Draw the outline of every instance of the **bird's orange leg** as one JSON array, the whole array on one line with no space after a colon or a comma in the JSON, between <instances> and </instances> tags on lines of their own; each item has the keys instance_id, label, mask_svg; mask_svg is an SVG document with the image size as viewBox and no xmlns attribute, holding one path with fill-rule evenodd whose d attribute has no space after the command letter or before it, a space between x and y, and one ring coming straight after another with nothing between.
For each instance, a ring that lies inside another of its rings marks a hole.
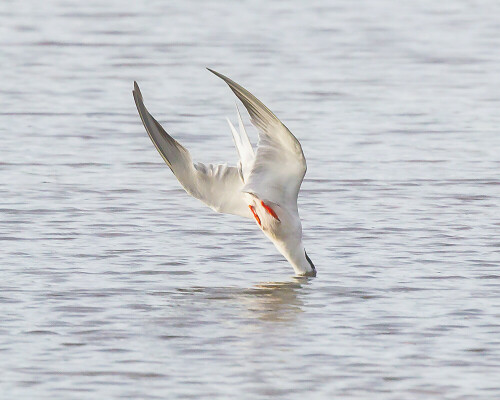
<instances>
[{"instance_id":1,"label":"bird's orange leg","mask_svg":"<svg viewBox=\"0 0 500 400\"><path fill-rule=\"evenodd\" d=\"M251 205L249 205L249 207L254 217L259 225L260 227L261 225L261 221L259 217L255 211L255 208Z\"/></svg>"},{"instance_id":2,"label":"bird's orange leg","mask_svg":"<svg viewBox=\"0 0 500 400\"><path fill-rule=\"evenodd\" d=\"M280 220L274 210L263 202L262 200L261 203L261 204L268 213L277 220L280 221Z\"/></svg>"}]
</instances>

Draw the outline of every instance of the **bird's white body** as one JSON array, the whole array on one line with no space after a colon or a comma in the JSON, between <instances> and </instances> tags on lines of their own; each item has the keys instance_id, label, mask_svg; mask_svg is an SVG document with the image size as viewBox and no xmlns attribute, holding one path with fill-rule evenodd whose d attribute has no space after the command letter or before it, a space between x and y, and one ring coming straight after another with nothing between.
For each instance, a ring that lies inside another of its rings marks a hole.
<instances>
[{"instance_id":1,"label":"bird's white body","mask_svg":"<svg viewBox=\"0 0 500 400\"><path fill-rule=\"evenodd\" d=\"M272 112L248 91L228 78L214 71L210 70L226 82L241 101L249 113L253 124L259 129L259 143L255 153L247 134L238 110L239 133L228 120L240 159L239 166L193 164L189 152L180 144L163 130L160 124L152 117L144 106L139 88L135 83L134 96L140 116L147 131L155 146L186 191L194 197L199 199L217 212L239 215L248 218L254 218L258 226L293 267L296 275L316 276L316 271L304 248L302 240L302 228L297 205L297 197L306 169L306 164L300 143Z\"/></svg>"}]
</instances>

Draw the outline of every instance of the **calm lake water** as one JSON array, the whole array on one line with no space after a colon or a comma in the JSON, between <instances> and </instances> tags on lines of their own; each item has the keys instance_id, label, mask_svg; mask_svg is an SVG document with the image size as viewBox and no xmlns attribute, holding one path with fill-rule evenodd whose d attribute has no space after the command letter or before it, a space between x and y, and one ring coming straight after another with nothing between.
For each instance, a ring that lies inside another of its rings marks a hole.
<instances>
[{"instance_id":1,"label":"calm lake water","mask_svg":"<svg viewBox=\"0 0 500 400\"><path fill-rule=\"evenodd\" d=\"M500 398L500 14L498 1L360 1L205 2L157 1L1 1L0 6L0 399L494 399ZM212 67L244 85L265 102L301 141L309 166L299 199L306 247L319 272L316 279L294 279L293 270L250 220L217 214L185 194L150 142L136 111L131 92L134 79L140 83L147 107L174 137L189 148L195 161L236 163L238 158L224 117L235 119L234 96L224 83L203 68Z\"/></svg>"}]
</instances>

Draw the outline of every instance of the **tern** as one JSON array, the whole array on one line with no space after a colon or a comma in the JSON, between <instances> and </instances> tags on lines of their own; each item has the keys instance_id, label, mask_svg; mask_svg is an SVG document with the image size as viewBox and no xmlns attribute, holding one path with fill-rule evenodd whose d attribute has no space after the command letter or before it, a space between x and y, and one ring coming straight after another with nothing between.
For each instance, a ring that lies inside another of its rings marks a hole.
<instances>
[{"instance_id":1,"label":"tern","mask_svg":"<svg viewBox=\"0 0 500 400\"><path fill-rule=\"evenodd\" d=\"M297 139L279 119L259 100L247 90L229 78L208 68L208 70L225 81L247 110L252 123L258 129L258 144L255 153L246 131L237 107L239 133L228 119L229 125L239 157L238 167L198 163L194 163L188 150L166 132L146 108L138 85L135 81L133 94L138 111L144 126L155 147L187 193L201 201L217 212L236 215L255 220L256 224L271 241L292 266L297 276L316 276L316 269L304 248L301 222L298 211L297 201L299 190L307 169L306 162L301 145Z\"/></svg>"}]
</instances>

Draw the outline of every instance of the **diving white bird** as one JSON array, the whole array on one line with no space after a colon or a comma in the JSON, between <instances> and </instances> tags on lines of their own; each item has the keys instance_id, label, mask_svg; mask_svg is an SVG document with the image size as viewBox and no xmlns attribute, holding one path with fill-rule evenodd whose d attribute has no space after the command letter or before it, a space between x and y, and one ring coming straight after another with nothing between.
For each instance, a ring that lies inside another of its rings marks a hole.
<instances>
[{"instance_id":1,"label":"diving white bird","mask_svg":"<svg viewBox=\"0 0 500 400\"><path fill-rule=\"evenodd\" d=\"M197 163L193 163L189 151L168 134L146 109L138 84L134 82L133 94L138 111L147 132L158 151L188 194L200 200L217 212L237 215L248 218L254 218L259 228L271 240L282 255L289 261L297 275L316 276L316 269L305 250L302 238L302 227L298 211L297 198L307 168L305 158L300 143L281 121L260 101L243 87L218 72L207 69L226 82L248 111L253 125L257 128L259 140L255 154L238 110L239 133L228 120L240 161L238 167Z\"/></svg>"}]
</instances>

